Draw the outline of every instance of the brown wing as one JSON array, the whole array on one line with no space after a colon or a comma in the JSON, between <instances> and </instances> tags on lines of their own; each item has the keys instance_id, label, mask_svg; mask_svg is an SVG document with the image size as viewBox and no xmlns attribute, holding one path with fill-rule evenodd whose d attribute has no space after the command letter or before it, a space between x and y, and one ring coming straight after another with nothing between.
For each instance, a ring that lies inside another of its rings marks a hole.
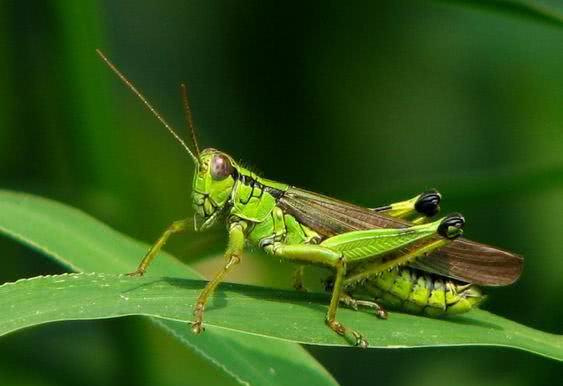
<instances>
[{"instance_id":1,"label":"brown wing","mask_svg":"<svg viewBox=\"0 0 563 386\"><path fill-rule=\"evenodd\" d=\"M410 265L415 268L436 273L457 279L481 285L494 286L508 285L517 280L522 272L523 258L513 253L488 245L463 238L459 238L441 249L419 259Z\"/></svg>"},{"instance_id":2,"label":"brown wing","mask_svg":"<svg viewBox=\"0 0 563 386\"><path fill-rule=\"evenodd\" d=\"M522 269L523 259L518 255L488 245L460 238L428 256L421 256L416 262L409 264L415 268L439 274L466 282L490 286L506 285L515 281L520 275ZM350 231L377 228L400 228L413 225L408 221L391 217L362 207L301 189L290 187L279 200L278 204L283 210L297 218L300 222L314 230L324 237L328 237Z\"/></svg>"}]
</instances>

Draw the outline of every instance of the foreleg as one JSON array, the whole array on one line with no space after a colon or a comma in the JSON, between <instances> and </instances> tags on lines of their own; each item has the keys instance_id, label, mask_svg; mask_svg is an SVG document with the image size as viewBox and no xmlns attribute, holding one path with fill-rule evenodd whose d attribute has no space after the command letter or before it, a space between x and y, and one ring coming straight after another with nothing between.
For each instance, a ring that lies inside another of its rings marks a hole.
<instances>
[{"instance_id":1,"label":"foreleg","mask_svg":"<svg viewBox=\"0 0 563 386\"><path fill-rule=\"evenodd\" d=\"M163 233L157 240L149 250L140 263L138 267L135 272L128 273L129 276L143 276L147 269L150 264L170 237L172 235L183 231L187 229L189 225L191 225L193 221L192 218L188 218L176 221L171 224Z\"/></svg>"},{"instance_id":2,"label":"foreleg","mask_svg":"<svg viewBox=\"0 0 563 386\"><path fill-rule=\"evenodd\" d=\"M192 324L192 331L197 334L201 333L204 329L202 325L205 306L209 298L213 293L218 284L222 281L226 275L233 267L239 263L244 248L246 223L240 222L235 222L230 225L229 232L229 244L226 252L225 253L225 264L221 270L216 273L214 277L201 292L194 307L194 320Z\"/></svg>"}]
</instances>

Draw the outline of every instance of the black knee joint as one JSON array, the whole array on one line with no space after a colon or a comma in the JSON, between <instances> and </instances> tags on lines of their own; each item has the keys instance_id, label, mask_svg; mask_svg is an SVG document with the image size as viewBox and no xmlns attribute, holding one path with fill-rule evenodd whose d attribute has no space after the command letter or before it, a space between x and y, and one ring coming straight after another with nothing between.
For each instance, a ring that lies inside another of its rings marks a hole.
<instances>
[{"instance_id":1,"label":"black knee joint","mask_svg":"<svg viewBox=\"0 0 563 386\"><path fill-rule=\"evenodd\" d=\"M433 190L422 193L415 203L415 210L419 213L424 215L428 217L431 217L438 213L439 209L440 209L439 205L441 200L441 196L439 192L435 190Z\"/></svg>"},{"instance_id":2,"label":"black knee joint","mask_svg":"<svg viewBox=\"0 0 563 386\"><path fill-rule=\"evenodd\" d=\"M456 238L460 236L463 232L463 228L465 224L465 220L463 216L459 213L453 213L444 218L440 224L438 228L438 233L442 236L451 240Z\"/></svg>"}]
</instances>

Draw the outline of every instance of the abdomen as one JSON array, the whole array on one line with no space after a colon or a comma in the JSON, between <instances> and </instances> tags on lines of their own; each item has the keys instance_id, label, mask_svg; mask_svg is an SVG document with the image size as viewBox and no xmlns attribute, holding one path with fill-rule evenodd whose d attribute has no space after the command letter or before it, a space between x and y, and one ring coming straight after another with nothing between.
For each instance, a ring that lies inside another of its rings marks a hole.
<instances>
[{"instance_id":1,"label":"abdomen","mask_svg":"<svg viewBox=\"0 0 563 386\"><path fill-rule=\"evenodd\" d=\"M387 308L415 314L425 314L432 317L465 313L475 307L486 298L477 286L442 277L407 267L397 267L355 285L346 291L353 297L370 299Z\"/></svg>"}]
</instances>

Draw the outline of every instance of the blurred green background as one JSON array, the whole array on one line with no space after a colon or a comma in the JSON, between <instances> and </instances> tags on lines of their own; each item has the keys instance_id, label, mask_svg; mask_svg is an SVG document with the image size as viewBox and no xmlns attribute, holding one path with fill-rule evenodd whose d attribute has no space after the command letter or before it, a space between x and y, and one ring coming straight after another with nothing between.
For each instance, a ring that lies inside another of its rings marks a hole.
<instances>
[{"instance_id":1,"label":"blurred green background","mask_svg":"<svg viewBox=\"0 0 563 386\"><path fill-rule=\"evenodd\" d=\"M442 210L464 212L467 236L517 251L527 257L522 279L512 287L493 289L485 308L526 325L562 334L563 252L563 27L522 16L446 2L393 0L342 5L338 2L210 1L67 1L1 1L0 11L0 187L42 195L76 206L132 237L150 242L172 221L190 214L191 160L100 61L93 50L101 47L185 135L178 84L187 81L201 144L225 150L265 176L370 207L409 197L428 188L438 188L444 196ZM233 384L232 380L144 320L132 319L54 324L8 336L0 341L0 385L162 385ZM343 384L420 385L549 385L561 379L561 363L502 348L441 348L392 351L311 347L307 348ZM63 272L62 268L28 249L2 237L0 283L40 274ZM225 244L220 231L179 237L168 248L206 274L214 270L219 261L202 257L217 255ZM290 268L252 254L230 280L290 288Z\"/></svg>"}]
</instances>

